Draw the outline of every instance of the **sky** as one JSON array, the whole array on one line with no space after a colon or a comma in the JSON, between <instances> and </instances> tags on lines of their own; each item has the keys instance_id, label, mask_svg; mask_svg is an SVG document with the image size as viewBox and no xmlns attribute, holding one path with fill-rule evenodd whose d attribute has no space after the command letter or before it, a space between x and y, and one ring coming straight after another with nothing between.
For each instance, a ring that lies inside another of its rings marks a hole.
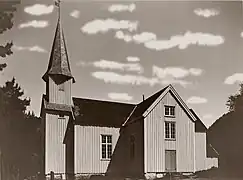
<instances>
[{"instance_id":1,"label":"sky","mask_svg":"<svg viewBox=\"0 0 243 180\"><path fill-rule=\"evenodd\" d=\"M176 2L170 1L63 1L61 3L61 17L72 73L76 81L72 88L72 96L77 97L131 103L138 103L142 101L142 94L146 98L160 90L168 84L172 84L187 105L195 111L207 127L211 125L218 118L228 111L226 104L228 96L237 92L239 88L239 82L243 80L243 22L241 2L220 2L180 1ZM46 71L48 63L57 20L57 8L52 0L22 0L15 13L14 20L14 27L0 36L0 45L12 40L14 42L13 55L6 57L3 62L7 62L8 66L0 75L0 84L3 85L6 80L11 80L13 76L24 90L25 96L31 98L31 109L39 116L42 95L45 91L45 85L42 76Z\"/></svg>"}]
</instances>

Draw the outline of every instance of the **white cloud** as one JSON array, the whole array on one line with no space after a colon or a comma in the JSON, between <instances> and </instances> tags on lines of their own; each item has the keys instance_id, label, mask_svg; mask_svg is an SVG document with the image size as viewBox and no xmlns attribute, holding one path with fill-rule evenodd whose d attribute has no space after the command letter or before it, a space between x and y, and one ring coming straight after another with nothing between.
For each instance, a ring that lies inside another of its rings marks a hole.
<instances>
[{"instance_id":1,"label":"white cloud","mask_svg":"<svg viewBox=\"0 0 243 180\"><path fill-rule=\"evenodd\" d=\"M206 18L210 18L208 17L219 15L220 11L219 13L219 10L215 9L204 9L198 8L194 10L194 13L199 16L205 17Z\"/></svg>"},{"instance_id":2,"label":"white cloud","mask_svg":"<svg viewBox=\"0 0 243 180\"><path fill-rule=\"evenodd\" d=\"M122 63L114 61L110 61L101 59L100 61L96 61L91 63L86 63L81 61L78 63L76 64L79 65L83 66L90 65L98 68L105 69L116 70L125 71L129 71L133 72L142 73L144 70L142 66L138 63Z\"/></svg>"},{"instance_id":3,"label":"white cloud","mask_svg":"<svg viewBox=\"0 0 243 180\"><path fill-rule=\"evenodd\" d=\"M124 75L113 72L109 72L99 71L98 72L94 72L93 71L92 76L100 80L102 80L106 83L110 83L128 85L148 85L153 86L157 84L165 85L172 84L178 84L184 87L185 87L192 83L183 80L165 79L160 79L156 77L151 77L151 78L139 75L134 75L128 74Z\"/></svg>"},{"instance_id":4,"label":"white cloud","mask_svg":"<svg viewBox=\"0 0 243 180\"><path fill-rule=\"evenodd\" d=\"M131 42L132 40L132 36L128 34L124 34L123 31L117 31L115 35L116 38L119 39L124 40L126 42Z\"/></svg>"},{"instance_id":5,"label":"white cloud","mask_svg":"<svg viewBox=\"0 0 243 180\"><path fill-rule=\"evenodd\" d=\"M211 114L205 114L204 116L203 114L203 119L212 119L213 117L213 115Z\"/></svg>"},{"instance_id":6,"label":"white cloud","mask_svg":"<svg viewBox=\"0 0 243 180\"><path fill-rule=\"evenodd\" d=\"M224 82L226 84L231 85L236 83L243 82L243 73L236 73L226 78Z\"/></svg>"},{"instance_id":7,"label":"white cloud","mask_svg":"<svg viewBox=\"0 0 243 180\"><path fill-rule=\"evenodd\" d=\"M139 34L134 34L134 35L126 33L124 33L124 32L120 30L121 31L117 31L115 35L115 38L122 40L124 40L126 42L130 42L132 41L139 44L147 42L152 40L156 40L156 35L154 33L148 32L143 32Z\"/></svg>"},{"instance_id":8,"label":"white cloud","mask_svg":"<svg viewBox=\"0 0 243 180\"><path fill-rule=\"evenodd\" d=\"M136 57L129 56L126 58L128 62L139 62L140 60L140 58Z\"/></svg>"},{"instance_id":9,"label":"white cloud","mask_svg":"<svg viewBox=\"0 0 243 180\"><path fill-rule=\"evenodd\" d=\"M71 16L75 18L79 18L80 16L80 11L76 10L74 10L70 13L70 17Z\"/></svg>"},{"instance_id":10,"label":"white cloud","mask_svg":"<svg viewBox=\"0 0 243 180\"><path fill-rule=\"evenodd\" d=\"M152 69L153 75L163 79L164 78L174 78L178 79L179 78L183 78L190 75L197 76L201 75L202 71L201 69L193 68L188 69L181 67L169 67L163 68L153 65Z\"/></svg>"},{"instance_id":11,"label":"white cloud","mask_svg":"<svg viewBox=\"0 0 243 180\"><path fill-rule=\"evenodd\" d=\"M102 80L107 83L123 84L142 85L146 85L148 84L152 86L158 83L158 79L156 78L148 78L143 76L129 75L123 75L113 72L105 72L100 71L98 72L94 72L93 71L92 76L98 79Z\"/></svg>"},{"instance_id":12,"label":"white cloud","mask_svg":"<svg viewBox=\"0 0 243 180\"><path fill-rule=\"evenodd\" d=\"M202 69L196 68L190 68L189 71L192 75L197 76L201 75L203 71Z\"/></svg>"},{"instance_id":13,"label":"white cloud","mask_svg":"<svg viewBox=\"0 0 243 180\"><path fill-rule=\"evenodd\" d=\"M145 47L159 51L169 49L178 46L179 49L185 49L190 45L209 46L216 46L221 44L224 43L224 39L222 36L205 33L198 32L194 33L192 33L189 31L183 35L179 35L173 36L168 40L153 40L146 42L145 43Z\"/></svg>"},{"instance_id":14,"label":"white cloud","mask_svg":"<svg viewBox=\"0 0 243 180\"><path fill-rule=\"evenodd\" d=\"M98 67L102 69L115 69L125 71L132 71L136 72L141 73L143 72L143 68L140 64L136 63L121 63L113 61L101 60L99 61L97 61L92 64L96 67Z\"/></svg>"},{"instance_id":15,"label":"white cloud","mask_svg":"<svg viewBox=\"0 0 243 180\"><path fill-rule=\"evenodd\" d=\"M32 20L34 21L30 21L25 23L20 24L19 26L20 30L22 28L30 27L39 28L44 28L48 26L49 25L48 21L41 20L37 21L38 20Z\"/></svg>"},{"instance_id":16,"label":"white cloud","mask_svg":"<svg viewBox=\"0 0 243 180\"><path fill-rule=\"evenodd\" d=\"M115 4L111 5L108 9L108 11L113 12L118 12L127 11L132 12L136 9L136 5L134 4L126 5L118 4Z\"/></svg>"},{"instance_id":17,"label":"white cloud","mask_svg":"<svg viewBox=\"0 0 243 180\"><path fill-rule=\"evenodd\" d=\"M155 34L151 32L143 32L139 34L135 34L133 35L128 33L124 33L124 32L120 30L116 32L115 37L115 38L123 40L127 42L133 42L139 44L144 44L145 48L153 49L158 51L165 50L172 48L177 47L180 49L186 49L189 45L210 46L216 46L221 44L224 43L224 37L223 37L219 35L215 35L207 33L198 32L194 33L188 31L183 35L179 35L171 36L170 39L166 40L162 40L157 38L156 34Z\"/></svg>"},{"instance_id":18,"label":"white cloud","mask_svg":"<svg viewBox=\"0 0 243 180\"><path fill-rule=\"evenodd\" d=\"M34 5L25 7L24 10L26 13L37 16L49 14L53 12L54 6L52 5L48 6L43 4L36 4Z\"/></svg>"},{"instance_id":19,"label":"white cloud","mask_svg":"<svg viewBox=\"0 0 243 180\"><path fill-rule=\"evenodd\" d=\"M108 97L113 100L121 100L130 101L134 98L126 93L120 93L110 92L112 93L108 93Z\"/></svg>"},{"instance_id":20,"label":"white cloud","mask_svg":"<svg viewBox=\"0 0 243 180\"><path fill-rule=\"evenodd\" d=\"M242 34L240 34L243 39L243 32L240 33Z\"/></svg>"},{"instance_id":21,"label":"white cloud","mask_svg":"<svg viewBox=\"0 0 243 180\"><path fill-rule=\"evenodd\" d=\"M133 35L133 38L134 42L139 43L144 43L152 40L156 40L157 38L156 34L149 32L141 32L143 33Z\"/></svg>"},{"instance_id":22,"label":"white cloud","mask_svg":"<svg viewBox=\"0 0 243 180\"><path fill-rule=\"evenodd\" d=\"M13 48L18 51L25 51L23 50L34 52L46 53L47 51L43 48L37 45L29 47L18 46L14 45Z\"/></svg>"},{"instance_id":23,"label":"white cloud","mask_svg":"<svg viewBox=\"0 0 243 180\"><path fill-rule=\"evenodd\" d=\"M118 30L123 29L128 30L131 32L136 30L138 25L138 22L136 21L123 20L107 19L105 20L101 19L97 19L92 21L91 21L85 24L81 29L84 33L91 34L96 34L100 32L104 33L109 31L110 30Z\"/></svg>"},{"instance_id":24,"label":"white cloud","mask_svg":"<svg viewBox=\"0 0 243 180\"><path fill-rule=\"evenodd\" d=\"M207 99L202 97L193 96L191 97L187 100L187 103L192 104L201 104L206 103L209 101Z\"/></svg>"}]
</instances>

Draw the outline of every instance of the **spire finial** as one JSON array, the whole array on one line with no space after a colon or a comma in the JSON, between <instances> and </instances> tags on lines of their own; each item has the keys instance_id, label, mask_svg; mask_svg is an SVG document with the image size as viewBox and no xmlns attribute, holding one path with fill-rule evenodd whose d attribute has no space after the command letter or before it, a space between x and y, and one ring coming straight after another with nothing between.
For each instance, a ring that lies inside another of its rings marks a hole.
<instances>
[{"instance_id":1,"label":"spire finial","mask_svg":"<svg viewBox=\"0 0 243 180\"><path fill-rule=\"evenodd\" d=\"M60 13L60 8L61 0L55 0L55 4L58 8L58 21L60 21L61 11Z\"/></svg>"}]
</instances>

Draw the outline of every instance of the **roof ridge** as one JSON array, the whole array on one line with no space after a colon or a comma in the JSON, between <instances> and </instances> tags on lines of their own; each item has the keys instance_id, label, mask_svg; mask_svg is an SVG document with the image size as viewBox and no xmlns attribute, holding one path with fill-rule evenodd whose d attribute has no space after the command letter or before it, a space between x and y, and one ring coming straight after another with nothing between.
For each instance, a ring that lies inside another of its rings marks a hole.
<instances>
[{"instance_id":1,"label":"roof ridge","mask_svg":"<svg viewBox=\"0 0 243 180\"><path fill-rule=\"evenodd\" d=\"M135 106L138 104L128 103L122 102L112 101L97 99L86 98L78 97L71 97L74 99L87 100L100 102L109 103L122 104L127 105L131 105Z\"/></svg>"}]
</instances>

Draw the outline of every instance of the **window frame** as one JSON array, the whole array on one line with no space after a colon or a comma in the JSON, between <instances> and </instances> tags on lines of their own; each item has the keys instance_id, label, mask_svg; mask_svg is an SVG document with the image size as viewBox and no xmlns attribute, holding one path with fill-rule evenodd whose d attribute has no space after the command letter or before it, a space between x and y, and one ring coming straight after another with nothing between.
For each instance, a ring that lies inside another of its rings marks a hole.
<instances>
[{"instance_id":1,"label":"window frame","mask_svg":"<svg viewBox=\"0 0 243 180\"><path fill-rule=\"evenodd\" d=\"M176 139L176 122L172 121L165 121L164 125L164 129L165 133L164 132L165 136L165 140L170 140L175 141ZM168 134L169 136L169 137L167 136ZM173 123L173 127L172 125ZM166 128L168 127L168 129ZM167 125L168 123L168 126Z\"/></svg>"},{"instance_id":2,"label":"window frame","mask_svg":"<svg viewBox=\"0 0 243 180\"><path fill-rule=\"evenodd\" d=\"M112 155L113 151L113 147L112 142L113 144L112 137L112 135L108 134L101 134L100 137L100 144L101 144L100 148L100 152L101 160L105 160L107 161L111 160ZM103 157L103 145L105 145L105 157ZM107 147L111 147L110 158L109 155L109 148ZM108 142L108 137L110 137L111 138L111 142ZM105 142L101 141L103 140L103 137L105 137Z\"/></svg>"},{"instance_id":3,"label":"window frame","mask_svg":"<svg viewBox=\"0 0 243 180\"><path fill-rule=\"evenodd\" d=\"M175 106L169 105L165 105L164 108L164 116L167 117L175 117ZM169 114L166 114L167 110L166 112L166 108L168 108ZM174 113L172 115L171 111L172 112ZM172 110L172 109L173 109L174 110Z\"/></svg>"}]
</instances>

